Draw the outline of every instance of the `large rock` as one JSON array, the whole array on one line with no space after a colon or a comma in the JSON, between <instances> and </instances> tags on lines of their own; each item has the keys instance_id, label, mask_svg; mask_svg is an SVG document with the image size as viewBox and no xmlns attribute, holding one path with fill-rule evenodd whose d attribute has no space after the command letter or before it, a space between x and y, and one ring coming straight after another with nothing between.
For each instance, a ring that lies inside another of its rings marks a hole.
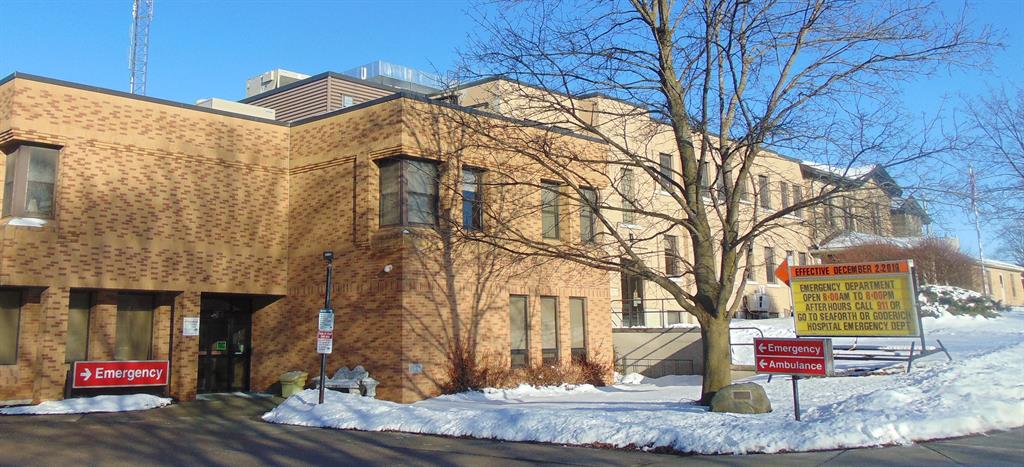
<instances>
[{"instance_id":1,"label":"large rock","mask_svg":"<svg viewBox=\"0 0 1024 467\"><path fill-rule=\"evenodd\" d=\"M753 383L741 383L727 386L718 391L711 401L711 412L722 412L752 414L768 413L773 410L764 390L760 385Z\"/></svg>"}]
</instances>

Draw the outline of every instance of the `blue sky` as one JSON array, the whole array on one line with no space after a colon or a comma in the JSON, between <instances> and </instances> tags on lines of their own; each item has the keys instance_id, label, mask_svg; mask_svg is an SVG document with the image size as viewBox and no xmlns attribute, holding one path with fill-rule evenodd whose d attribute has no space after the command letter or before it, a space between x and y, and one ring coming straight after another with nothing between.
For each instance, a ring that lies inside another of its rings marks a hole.
<instances>
[{"instance_id":1,"label":"blue sky","mask_svg":"<svg viewBox=\"0 0 1024 467\"><path fill-rule=\"evenodd\" d=\"M474 24L466 13L471 4L460 1L369 1L365 2L225 0L213 1L156 0L151 40L147 94L186 103L205 97L243 98L245 79L277 67L312 74L324 71L341 71L379 59L430 71L448 69L456 62L455 49L463 45ZM0 77L18 71L119 90L127 90L131 0L88 1L0 0ZM936 112L946 99L975 94L1008 83L1024 84L1024 0L986 0L970 3L970 18L978 24L989 24L1001 31L1007 48L994 54L992 69L939 74L908 85L903 101L916 114ZM939 211L936 233L960 236L964 251L977 252L972 228L964 223L960 213ZM963 2L948 0L939 2L942 12L956 11Z\"/></svg>"}]
</instances>

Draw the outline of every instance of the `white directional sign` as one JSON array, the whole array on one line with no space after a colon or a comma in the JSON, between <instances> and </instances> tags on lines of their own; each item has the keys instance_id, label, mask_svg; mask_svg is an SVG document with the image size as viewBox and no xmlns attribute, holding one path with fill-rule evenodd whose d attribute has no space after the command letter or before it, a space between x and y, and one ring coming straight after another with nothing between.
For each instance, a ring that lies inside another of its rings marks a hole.
<instances>
[{"instance_id":1,"label":"white directional sign","mask_svg":"<svg viewBox=\"0 0 1024 467\"><path fill-rule=\"evenodd\" d=\"M318 317L317 350L317 354L331 354L333 350L333 340L334 318L333 310L329 309L321 309Z\"/></svg>"}]
</instances>

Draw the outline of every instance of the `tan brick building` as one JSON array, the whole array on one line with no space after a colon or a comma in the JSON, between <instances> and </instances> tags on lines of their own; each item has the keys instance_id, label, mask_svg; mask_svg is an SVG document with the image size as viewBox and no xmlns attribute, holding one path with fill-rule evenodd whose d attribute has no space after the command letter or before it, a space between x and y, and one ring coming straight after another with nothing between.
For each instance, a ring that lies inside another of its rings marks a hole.
<instances>
[{"instance_id":1,"label":"tan brick building","mask_svg":"<svg viewBox=\"0 0 1024 467\"><path fill-rule=\"evenodd\" d=\"M542 191L531 189L544 175L535 168L508 169L519 163L513 155L457 150L427 118L437 107L456 112L470 112L368 84L358 99L332 109L326 89L324 107L279 122L19 74L0 80L0 148L6 156L0 243L0 404L57 399L65 396L70 362L78 360L170 360L169 395L186 400L201 392L269 389L282 372L297 369L313 372L319 361L314 349L317 310L324 304L324 250L334 251L336 331L329 369L362 364L379 380L378 397L409 402L436 394L444 384L452 346L470 346L482 361L500 365L566 361L579 355L601 363L611 363L611 330L607 274L558 262L531 265L463 241L450 249L438 231L439 219L462 219L468 177L517 173L510 186L522 185L517 196L474 191L481 217L474 229L507 223L540 238L540 216L502 217L523 210L496 200L525 199L540 205ZM537 137L601 155L606 149L584 137L536 129ZM263 97L278 96L338 76L324 73ZM563 234L549 241L571 241L580 227L565 215ZM200 317L200 337L182 335L185 317Z\"/></svg>"}]
</instances>

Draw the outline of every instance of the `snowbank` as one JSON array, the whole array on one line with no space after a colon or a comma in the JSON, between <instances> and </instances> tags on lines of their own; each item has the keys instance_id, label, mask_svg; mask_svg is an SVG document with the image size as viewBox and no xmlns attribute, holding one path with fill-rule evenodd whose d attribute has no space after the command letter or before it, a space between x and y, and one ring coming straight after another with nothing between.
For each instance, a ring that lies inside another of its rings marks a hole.
<instances>
[{"instance_id":1,"label":"snowbank","mask_svg":"<svg viewBox=\"0 0 1024 467\"><path fill-rule=\"evenodd\" d=\"M59 401L47 401L37 405L0 408L0 415L38 415L92 413L97 412L118 412L143 410L161 407L171 404L171 399L145 394L136 394L134 395L104 395L92 397L67 399Z\"/></svg>"},{"instance_id":2,"label":"snowbank","mask_svg":"<svg viewBox=\"0 0 1024 467\"><path fill-rule=\"evenodd\" d=\"M803 422L794 421L789 378L751 378L765 387L775 412L759 415L712 413L693 403L700 396L700 376L673 376L599 388L588 385L492 390L445 396L405 405L328 391L326 403L318 407L316 390L302 391L262 417L267 422L370 431L397 431L508 440L642 448L665 447L686 453L741 453L820 450L898 444L1024 426L1024 375L1019 370L1024 348L1024 315L1009 312L1006 317L993 319L952 316L923 320L931 338L940 337L956 359L948 363L944 357L930 357L915 364L914 372L857 377L808 379L800 382ZM738 326L755 324L768 335L792 335L791 319L738 322Z\"/></svg>"}]
</instances>

